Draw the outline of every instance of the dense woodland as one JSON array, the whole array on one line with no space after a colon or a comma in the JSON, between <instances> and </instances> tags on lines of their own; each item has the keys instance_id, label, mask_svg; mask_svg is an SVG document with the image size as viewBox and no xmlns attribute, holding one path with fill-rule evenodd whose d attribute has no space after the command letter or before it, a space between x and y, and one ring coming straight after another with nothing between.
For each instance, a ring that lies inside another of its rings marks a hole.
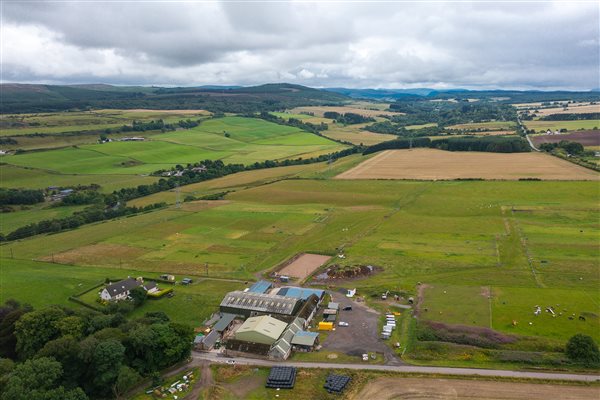
<instances>
[{"instance_id":1,"label":"dense woodland","mask_svg":"<svg viewBox=\"0 0 600 400\"><path fill-rule=\"evenodd\" d=\"M138 319L126 319L125 314L134 306L127 302L121 307L107 308L107 313L101 313L87 309L76 309L54 306L37 310L9 299L0 309L0 400L84 400L90 398L112 398L120 396L146 378L156 379L158 371L189 358L193 330L185 325L174 323L163 312L149 313Z\"/></svg>"}]
</instances>

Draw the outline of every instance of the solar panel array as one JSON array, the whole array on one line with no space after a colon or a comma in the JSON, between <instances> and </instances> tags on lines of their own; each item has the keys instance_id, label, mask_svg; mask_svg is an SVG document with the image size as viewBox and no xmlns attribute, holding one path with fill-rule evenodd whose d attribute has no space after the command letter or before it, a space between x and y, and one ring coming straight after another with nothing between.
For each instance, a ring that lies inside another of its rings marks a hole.
<instances>
[{"instance_id":1,"label":"solar panel array","mask_svg":"<svg viewBox=\"0 0 600 400\"><path fill-rule=\"evenodd\" d=\"M296 367L273 367L267 379L266 386L268 388L272 388L291 389L294 387L296 375Z\"/></svg>"},{"instance_id":2,"label":"solar panel array","mask_svg":"<svg viewBox=\"0 0 600 400\"><path fill-rule=\"evenodd\" d=\"M351 379L349 376L330 374L326 379L324 387L329 393L341 393L347 386Z\"/></svg>"}]
</instances>

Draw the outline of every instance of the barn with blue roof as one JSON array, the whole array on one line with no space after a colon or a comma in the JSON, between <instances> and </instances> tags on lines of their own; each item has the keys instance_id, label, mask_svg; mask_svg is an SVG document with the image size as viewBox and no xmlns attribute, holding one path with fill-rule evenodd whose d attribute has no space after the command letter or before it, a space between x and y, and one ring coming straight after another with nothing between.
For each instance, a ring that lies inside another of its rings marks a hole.
<instances>
[{"instance_id":1,"label":"barn with blue roof","mask_svg":"<svg viewBox=\"0 0 600 400\"><path fill-rule=\"evenodd\" d=\"M270 281L260 280L252 285L248 290L250 292L257 293L261 293L263 294L273 287L273 285Z\"/></svg>"},{"instance_id":2,"label":"barn with blue roof","mask_svg":"<svg viewBox=\"0 0 600 400\"><path fill-rule=\"evenodd\" d=\"M306 300L313 294L317 296L319 300L319 304L323 298L326 291L318 289L313 289L297 287L283 287L278 290L277 295L305 300Z\"/></svg>"}]
</instances>

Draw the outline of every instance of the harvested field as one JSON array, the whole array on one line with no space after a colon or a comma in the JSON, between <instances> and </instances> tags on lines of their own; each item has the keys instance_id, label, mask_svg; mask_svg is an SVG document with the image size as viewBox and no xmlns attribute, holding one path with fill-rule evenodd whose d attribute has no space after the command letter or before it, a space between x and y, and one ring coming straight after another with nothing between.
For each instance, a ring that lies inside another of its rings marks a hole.
<instances>
[{"instance_id":1,"label":"harvested field","mask_svg":"<svg viewBox=\"0 0 600 400\"><path fill-rule=\"evenodd\" d=\"M471 132L467 132L463 133L466 135L481 136L497 136L510 135L514 135L516 131L512 130L499 130L495 131L491 131Z\"/></svg>"},{"instance_id":2,"label":"harvested field","mask_svg":"<svg viewBox=\"0 0 600 400\"><path fill-rule=\"evenodd\" d=\"M482 179L515 180L522 178L535 178L547 180L598 180L600 175L596 172L549 155L540 153L509 153L461 152L451 152L433 149L415 149L411 150L389 150L382 152L353 168L338 175L335 179L407 179L430 180L445 180L477 178Z\"/></svg>"},{"instance_id":3,"label":"harvested field","mask_svg":"<svg viewBox=\"0 0 600 400\"><path fill-rule=\"evenodd\" d=\"M304 253L295 258L287 265L279 271L279 275L285 275L301 279L306 278L321 266L327 262L332 257L328 256L315 254Z\"/></svg>"},{"instance_id":4,"label":"harvested field","mask_svg":"<svg viewBox=\"0 0 600 400\"><path fill-rule=\"evenodd\" d=\"M591 130L587 131L580 131L568 134L560 135L546 135L530 136L535 145L538 146L543 143L557 143L563 140L571 141L580 143L584 146L600 146L600 130Z\"/></svg>"},{"instance_id":5,"label":"harvested field","mask_svg":"<svg viewBox=\"0 0 600 400\"><path fill-rule=\"evenodd\" d=\"M136 113L143 112L161 114L186 114L184 115L191 114L191 115L198 114L209 115L211 114L208 110L198 109L193 110L189 109L128 109L125 111L130 113L134 112ZM100 110L97 112L110 112L115 110Z\"/></svg>"},{"instance_id":6,"label":"harvested field","mask_svg":"<svg viewBox=\"0 0 600 400\"><path fill-rule=\"evenodd\" d=\"M467 399L490 400L544 400L554 398L565 400L597 400L600 396L600 387L582 387L561 385L503 382L472 380L444 379L412 378L380 378L369 382L358 394L351 399L376 399L381 400L404 399Z\"/></svg>"},{"instance_id":7,"label":"harvested field","mask_svg":"<svg viewBox=\"0 0 600 400\"><path fill-rule=\"evenodd\" d=\"M353 113L361 115L367 117L375 117L379 115L389 115L391 116L404 114L400 113L382 110L377 110L361 108L350 106L306 106L304 107L298 107L291 110L294 113L308 113L306 112L314 113L315 116L322 117L325 112L336 112L341 114L348 113Z\"/></svg>"},{"instance_id":8,"label":"harvested field","mask_svg":"<svg viewBox=\"0 0 600 400\"><path fill-rule=\"evenodd\" d=\"M559 107L538 109L537 116L541 117L554 114L568 114L591 113L600 113L600 105L596 104L596 105L585 104L587 105L570 105L566 109L563 107Z\"/></svg>"}]
</instances>

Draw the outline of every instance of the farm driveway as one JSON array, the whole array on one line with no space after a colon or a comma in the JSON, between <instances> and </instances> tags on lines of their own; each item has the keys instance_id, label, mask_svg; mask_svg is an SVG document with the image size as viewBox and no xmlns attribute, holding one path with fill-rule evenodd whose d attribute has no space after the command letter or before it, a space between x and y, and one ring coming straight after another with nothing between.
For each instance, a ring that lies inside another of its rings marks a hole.
<instances>
[{"instance_id":1,"label":"farm driveway","mask_svg":"<svg viewBox=\"0 0 600 400\"><path fill-rule=\"evenodd\" d=\"M340 351L350 355L360 355L364 353L373 352L384 354L385 364L390 365L403 365L402 361L396 357L392 349L385 344L379 337L379 331L378 324L380 314L362 303L358 303L339 293L331 293L334 302L340 303L339 321L349 322L349 327L343 327L337 326L335 331L331 332L322 344L324 349ZM353 308L353 311L343 311L342 309L350 304Z\"/></svg>"}]
</instances>

